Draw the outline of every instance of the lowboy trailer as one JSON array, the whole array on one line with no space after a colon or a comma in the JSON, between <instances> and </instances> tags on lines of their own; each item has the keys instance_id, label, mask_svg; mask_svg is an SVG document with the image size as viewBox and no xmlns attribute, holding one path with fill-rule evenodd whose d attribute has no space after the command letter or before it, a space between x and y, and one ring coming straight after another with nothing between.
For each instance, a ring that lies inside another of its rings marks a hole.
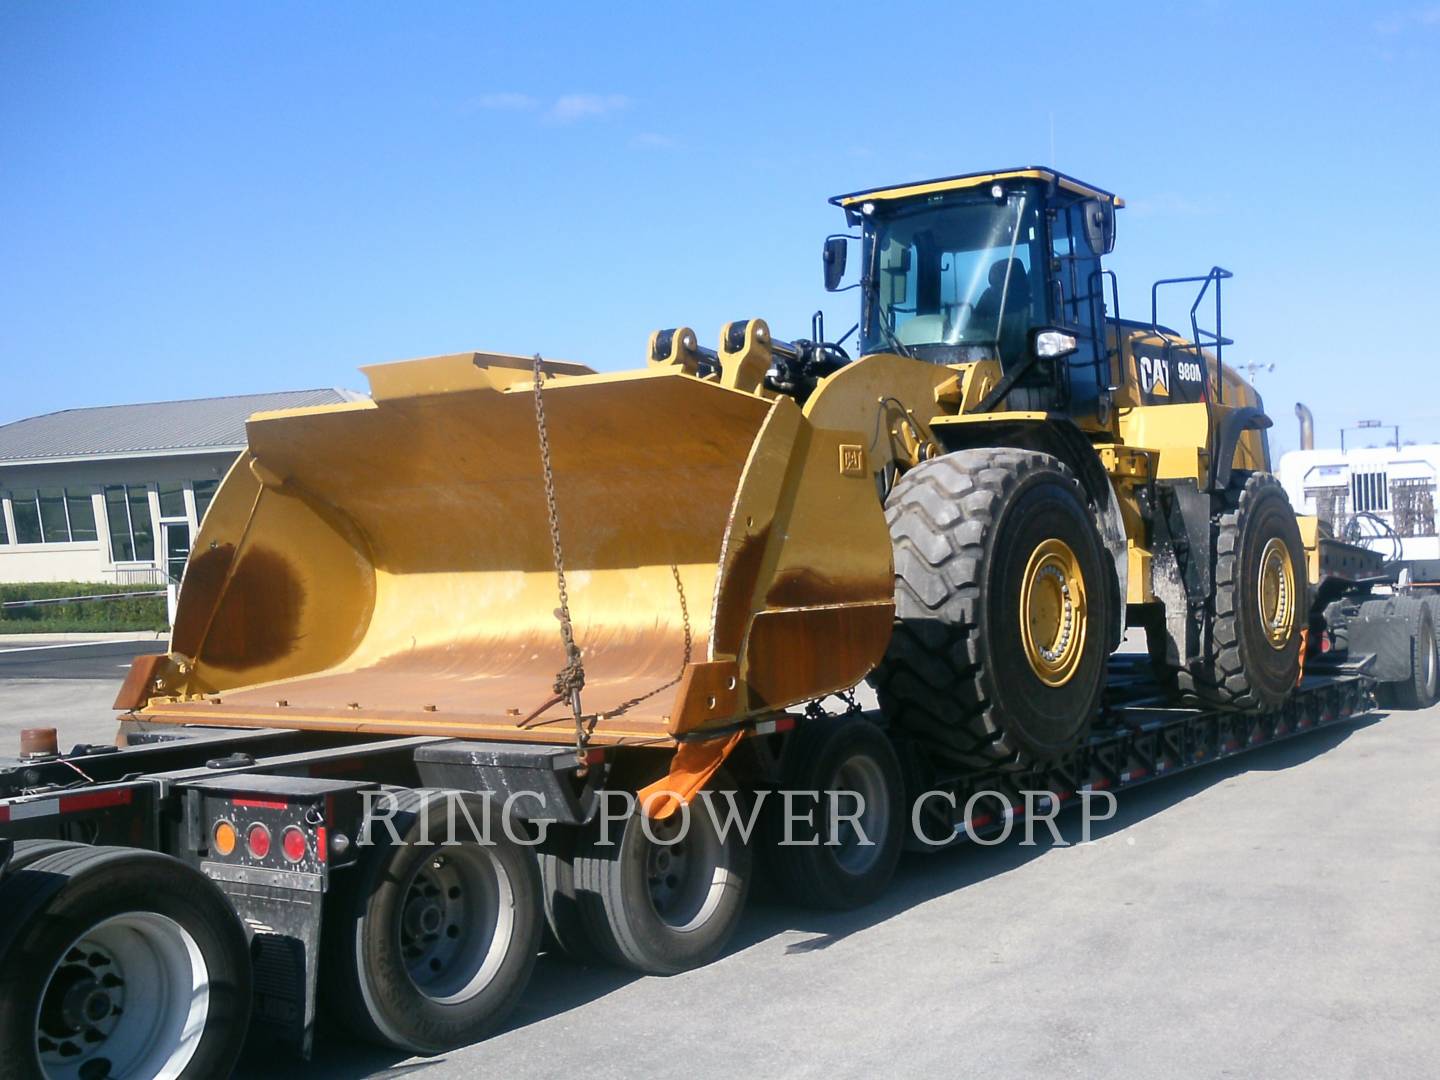
<instances>
[{"instance_id":1,"label":"lowboy trailer","mask_svg":"<svg viewBox=\"0 0 1440 1080\"><path fill-rule=\"evenodd\" d=\"M637 843L639 814L620 815L611 852L595 846L601 802L655 768L653 747L591 747L583 767L569 745L349 735L278 729L167 729L132 725L129 745L0 760L0 1073L19 1077L224 1075L249 1035L309 1053L319 1005L363 1036L422 1054L484 1036L522 992L548 925L551 947L660 974L692 966L720 952L739 916L752 874L753 846L784 890L825 906L848 908L874 898L886 885L903 848L933 849L1009 830L1029 813L1048 816L1096 791L1116 792L1358 716L1374 705L1373 659L1315 650L1301 684L1282 709L1258 715L1173 705L1142 654L1114 656L1101 717L1086 743L1064 759L1026 773L957 770L936 763L922 745L884 727L879 713L855 708L783 714L741 732L724 785L746 792L826 788L859 791L868 804L855 820L871 844L839 829L817 845L776 846L773 815L762 815L750 846L703 827L674 847ZM472 820L492 819L486 843L447 844L445 806L458 801Z\"/></svg>"}]
</instances>

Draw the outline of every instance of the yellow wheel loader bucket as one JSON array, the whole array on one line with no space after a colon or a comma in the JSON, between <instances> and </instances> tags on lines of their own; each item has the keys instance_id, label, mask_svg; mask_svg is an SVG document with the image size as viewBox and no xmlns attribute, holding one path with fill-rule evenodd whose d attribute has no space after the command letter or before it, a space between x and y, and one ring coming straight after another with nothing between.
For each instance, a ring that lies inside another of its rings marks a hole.
<instances>
[{"instance_id":1,"label":"yellow wheel loader bucket","mask_svg":"<svg viewBox=\"0 0 1440 1080\"><path fill-rule=\"evenodd\" d=\"M248 423L249 447L222 484L198 535L181 590L169 656L144 674L129 703L142 717L170 722L559 741L574 739L569 702L555 700L554 679L565 663L530 360L486 354L463 354L369 368L373 400L257 415ZM794 402L662 367L617 375L596 375L576 365L546 363L544 392L559 532L575 630L587 675L581 702L597 744L657 743L726 732L747 719L855 684L878 661L887 643L893 611L890 544L861 434L814 428Z\"/></svg>"}]
</instances>

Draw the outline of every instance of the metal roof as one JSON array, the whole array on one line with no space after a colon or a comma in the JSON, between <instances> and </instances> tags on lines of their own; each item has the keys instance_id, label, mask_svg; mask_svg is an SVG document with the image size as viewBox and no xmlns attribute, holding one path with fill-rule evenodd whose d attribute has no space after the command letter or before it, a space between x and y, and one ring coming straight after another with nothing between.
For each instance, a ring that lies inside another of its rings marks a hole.
<instances>
[{"instance_id":1,"label":"metal roof","mask_svg":"<svg viewBox=\"0 0 1440 1080\"><path fill-rule=\"evenodd\" d=\"M1007 169L966 174L909 183L873 188L832 197L829 201L834 205L846 207L862 201L876 201L905 198L916 195L969 188L1007 179L1032 179L1045 181L1085 196L1110 200L1118 207L1124 207L1124 200L1105 190L1083 182L1054 169L1034 165Z\"/></svg>"},{"instance_id":2,"label":"metal roof","mask_svg":"<svg viewBox=\"0 0 1440 1080\"><path fill-rule=\"evenodd\" d=\"M256 412L361 400L363 396L347 390L327 388L187 400L73 409L19 420L0 426L0 465L50 461L163 455L212 451L238 451L246 446L245 421Z\"/></svg>"}]
</instances>

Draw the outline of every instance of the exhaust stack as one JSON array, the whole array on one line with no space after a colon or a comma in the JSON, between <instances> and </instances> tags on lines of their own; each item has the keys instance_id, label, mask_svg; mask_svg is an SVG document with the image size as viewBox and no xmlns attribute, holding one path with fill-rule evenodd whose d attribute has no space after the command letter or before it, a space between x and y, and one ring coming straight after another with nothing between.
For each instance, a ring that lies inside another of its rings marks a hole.
<instances>
[{"instance_id":1,"label":"exhaust stack","mask_svg":"<svg viewBox=\"0 0 1440 1080\"><path fill-rule=\"evenodd\" d=\"M1300 431L1300 450L1312 450L1314 446L1314 438L1313 415L1310 409L1302 403L1297 402L1295 406L1295 413L1299 421Z\"/></svg>"}]
</instances>

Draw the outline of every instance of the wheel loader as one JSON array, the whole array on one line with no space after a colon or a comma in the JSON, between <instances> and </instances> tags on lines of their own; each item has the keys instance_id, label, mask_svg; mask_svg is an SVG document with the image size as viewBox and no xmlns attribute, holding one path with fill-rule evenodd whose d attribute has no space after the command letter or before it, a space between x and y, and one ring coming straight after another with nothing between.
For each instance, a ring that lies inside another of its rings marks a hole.
<instances>
[{"instance_id":1,"label":"wheel loader","mask_svg":"<svg viewBox=\"0 0 1440 1080\"><path fill-rule=\"evenodd\" d=\"M473 352L369 367L370 400L259 414L248 423L248 445L210 505L185 574L168 655L140 660L117 704L153 722L312 729L542 742L675 748L666 790L693 795L725 760L743 725L870 679L888 723L958 766L1023 770L1073 750L1096 719L1108 660L1128 624L1145 627L1154 663L1177 697L1244 711L1276 707L1297 683L1317 548L1313 520L1299 521L1269 470L1265 415L1258 394L1223 361L1220 290L1227 271L1156 284L1149 320L1121 319L1110 254L1121 198L1051 169L1026 166L836 196L850 232L824 241L826 288L858 292L858 326L838 342L775 339L762 318L726 324L713 351L684 326L653 333L644 368L611 374L555 360ZM1154 308L1162 285L1197 285L1188 338L1159 324ZM1201 329L1199 311L1214 302L1214 329Z\"/></svg>"}]
</instances>

